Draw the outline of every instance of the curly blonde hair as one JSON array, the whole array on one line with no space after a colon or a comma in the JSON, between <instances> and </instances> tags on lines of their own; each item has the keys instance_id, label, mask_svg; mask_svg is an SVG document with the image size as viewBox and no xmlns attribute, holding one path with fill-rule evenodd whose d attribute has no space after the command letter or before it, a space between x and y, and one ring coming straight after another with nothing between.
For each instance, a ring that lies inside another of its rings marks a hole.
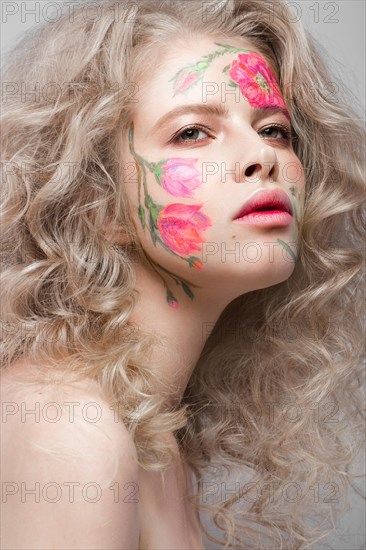
<instances>
[{"instance_id":1,"label":"curly blonde hair","mask_svg":"<svg viewBox=\"0 0 366 550\"><path fill-rule=\"evenodd\" d=\"M200 524L209 540L234 548L303 548L322 537L327 528L317 519L334 513L332 499L315 499L314 487L331 483L345 502L351 477L349 467L361 443L363 334L362 291L365 181L363 159L364 131L341 86L329 93L327 85L336 83L314 40L292 16L283 0L225 0L210 2L167 0L101 1L97 18L86 17L82 2L53 23L29 32L11 53L5 65L1 147L3 164L1 237L3 270L1 279L2 313L1 365L4 369L21 356L46 365L48 374L66 381L90 378L96 381L133 436L141 467L163 471L173 460L174 450L158 436L165 431L174 432L185 460L195 474L197 486L192 499L198 512L210 513L225 539L219 539ZM275 67L294 130L293 147L305 170L306 192L298 260L291 278L279 284L243 295L228 305L209 335L181 403L174 407L166 405L166 395L151 392L154 375L148 356L160 336L146 333L128 321L136 301L134 260L143 254L131 218L123 185L129 168L120 157L120 146L138 106L134 98L136 83L147 77L146 67L158 66L166 43L201 36L248 40ZM223 472L250 472L252 481L230 490ZM116 247L107 227L119 227L128 237L126 246ZM220 472L220 492L204 481L207 471ZM291 487L301 492L299 499L288 496ZM316 519L309 512L318 502ZM215 502L208 502L215 491Z\"/></svg>"}]
</instances>

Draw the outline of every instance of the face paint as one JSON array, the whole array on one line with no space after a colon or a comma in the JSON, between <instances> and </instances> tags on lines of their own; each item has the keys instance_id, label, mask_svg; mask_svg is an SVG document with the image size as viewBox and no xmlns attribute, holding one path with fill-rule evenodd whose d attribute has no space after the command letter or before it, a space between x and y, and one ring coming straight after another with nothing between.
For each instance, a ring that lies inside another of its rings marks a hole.
<instances>
[{"instance_id":1,"label":"face paint","mask_svg":"<svg viewBox=\"0 0 366 550\"><path fill-rule=\"evenodd\" d=\"M195 168L194 164L199 159L189 158L177 158L173 157L156 163L146 163L150 170L154 173L157 183L172 195L183 197L193 197L192 191L202 184L201 177L201 173Z\"/></svg>"},{"instance_id":2,"label":"face paint","mask_svg":"<svg viewBox=\"0 0 366 550\"><path fill-rule=\"evenodd\" d=\"M173 81L174 96L179 93L185 92L194 85L201 81L206 70L214 59L227 53L249 52L249 50L215 42L216 45L220 46L220 49L215 51L211 54L205 55L198 62L186 66L179 70L169 81Z\"/></svg>"},{"instance_id":3,"label":"face paint","mask_svg":"<svg viewBox=\"0 0 366 550\"><path fill-rule=\"evenodd\" d=\"M178 254L189 255L196 251L200 251L203 240L201 233L211 225L208 218L200 211L201 205L170 204L160 211L157 221L157 226L162 239L169 248ZM198 269L202 269L202 264L194 259L193 262Z\"/></svg>"},{"instance_id":4,"label":"face paint","mask_svg":"<svg viewBox=\"0 0 366 550\"><path fill-rule=\"evenodd\" d=\"M150 172L154 174L157 183L172 195L189 198L193 196L192 191L202 184L201 177L201 173L195 168L194 164L199 159L189 158L182 158L174 157L160 161L156 163L148 161L134 151L134 155L145 168L148 168Z\"/></svg>"},{"instance_id":5,"label":"face paint","mask_svg":"<svg viewBox=\"0 0 366 550\"><path fill-rule=\"evenodd\" d=\"M281 107L289 117L277 80L272 70L263 57L256 52L243 48L238 48L226 44L214 43L222 48L210 54L202 57L200 61L186 66L178 71L170 81L173 81L174 92L173 97L179 93L185 92L194 85L201 81L206 70L210 64L214 59L227 53L239 53L238 57L230 64L226 66L222 71L230 77L229 85L234 87L239 86L242 94L249 102L252 107Z\"/></svg>"},{"instance_id":6,"label":"face paint","mask_svg":"<svg viewBox=\"0 0 366 550\"><path fill-rule=\"evenodd\" d=\"M281 239L277 238L277 241L290 256L294 262L296 262L298 258L290 246L290 244L286 242Z\"/></svg>"},{"instance_id":7,"label":"face paint","mask_svg":"<svg viewBox=\"0 0 366 550\"><path fill-rule=\"evenodd\" d=\"M300 210L301 200L301 191L295 186L291 186L290 191L292 196L290 197L294 219L293 228L292 240L292 244L297 243L300 230L301 216ZM290 255L294 262L295 262L299 259L291 248L290 244L278 238L277 241L286 251Z\"/></svg>"},{"instance_id":8,"label":"face paint","mask_svg":"<svg viewBox=\"0 0 366 550\"><path fill-rule=\"evenodd\" d=\"M231 85L239 85L242 94L248 101L252 107L258 107L262 108L269 107L279 107L284 109L288 115L278 83L272 70L261 55L255 52L247 52L249 53L239 54L237 58L231 64L229 69L226 67L223 72L227 72L231 80Z\"/></svg>"},{"instance_id":9,"label":"face paint","mask_svg":"<svg viewBox=\"0 0 366 550\"><path fill-rule=\"evenodd\" d=\"M134 151L133 140L133 125L129 132L129 143L130 151L135 160L138 177L138 215L144 231L146 226L145 213L145 207L148 213L148 225L154 246L158 243L166 250L187 262L189 266L198 269L203 269L203 265L199 258L190 254L196 251L200 251L203 238L201 233L212 225L211 221L201 210L202 204L196 205L172 204L165 206L156 203L148 192L146 174L146 167L154 174L157 182L173 194L183 191L183 196L191 196L191 191L201 183L197 179L199 173L192 165L198 159L179 159L175 158L162 161L158 163L149 163ZM192 300L194 295L186 281L157 264L162 269L169 274ZM178 307L178 301L160 274L155 270L162 279L167 291L167 302L174 308ZM176 171L182 176L181 170L187 178L174 183L172 177ZM141 180L144 194L144 207L141 202ZM189 256L185 259L181 254ZM165 177L168 172L170 177ZM156 263L149 259L150 263Z\"/></svg>"}]
</instances>

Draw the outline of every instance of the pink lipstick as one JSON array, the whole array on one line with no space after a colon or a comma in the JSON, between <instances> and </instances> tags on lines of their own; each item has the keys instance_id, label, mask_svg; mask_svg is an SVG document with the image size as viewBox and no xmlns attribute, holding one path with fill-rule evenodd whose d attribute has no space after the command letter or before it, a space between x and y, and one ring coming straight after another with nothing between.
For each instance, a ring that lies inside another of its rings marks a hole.
<instances>
[{"instance_id":1,"label":"pink lipstick","mask_svg":"<svg viewBox=\"0 0 366 550\"><path fill-rule=\"evenodd\" d=\"M268 190L261 189L254 194L240 209L234 216L233 221L241 223L271 226L280 226L289 225L292 221L292 211L290 199L285 192L280 189Z\"/></svg>"}]
</instances>

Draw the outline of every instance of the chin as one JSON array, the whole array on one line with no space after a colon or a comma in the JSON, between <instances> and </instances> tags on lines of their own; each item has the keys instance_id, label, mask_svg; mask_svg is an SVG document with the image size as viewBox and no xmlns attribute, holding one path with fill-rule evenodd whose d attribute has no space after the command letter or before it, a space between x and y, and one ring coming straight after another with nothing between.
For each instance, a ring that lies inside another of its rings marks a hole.
<instances>
[{"instance_id":1,"label":"chin","mask_svg":"<svg viewBox=\"0 0 366 550\"><path fill-rule=\"evenodd\" d=\"M268 285L265 287L278 284L285 281L289 279L294 271L295 267L295 262L281 262L281 264L275 265L275 269L270 273L268 273ZM272 269L274 267L272 264Z\"/></svg>"},{"instance_id":2,"label":"chin","mask_svg":"<svg viewBox=\"0 0 366 550\"><path fill-rule=\"evenodd\" d=\"M257 265L257 269L252 271L248 276L252 281L251 290L258 290L279 284L289 279L294 271L295 267L295 262L291 261L277 261L264 265L262 263ZM243 271L241 276L243 277Z\"/></svg>"}]
</instances>

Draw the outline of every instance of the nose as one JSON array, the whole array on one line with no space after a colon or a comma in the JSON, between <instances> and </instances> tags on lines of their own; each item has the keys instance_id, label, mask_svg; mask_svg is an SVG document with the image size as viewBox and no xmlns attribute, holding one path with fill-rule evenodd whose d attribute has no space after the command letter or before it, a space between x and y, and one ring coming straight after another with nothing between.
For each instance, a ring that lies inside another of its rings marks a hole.
<instances>
[{"instance_id":1,"label":"nose","mask_svg":"<svg viewBox=\"0 0 366 550\"><path fill-rule=\"evenodd\" d=\"M267 180L272 181L277 181L279 174L279 165L275 149L267 144L266 145L260 137L261 141L258 147L254 147L250 155L249 160L247 156L244 164L242 161L240 164L240 178L238 183L245 182L259 182Z\"/></svg>"}]
</instances>

